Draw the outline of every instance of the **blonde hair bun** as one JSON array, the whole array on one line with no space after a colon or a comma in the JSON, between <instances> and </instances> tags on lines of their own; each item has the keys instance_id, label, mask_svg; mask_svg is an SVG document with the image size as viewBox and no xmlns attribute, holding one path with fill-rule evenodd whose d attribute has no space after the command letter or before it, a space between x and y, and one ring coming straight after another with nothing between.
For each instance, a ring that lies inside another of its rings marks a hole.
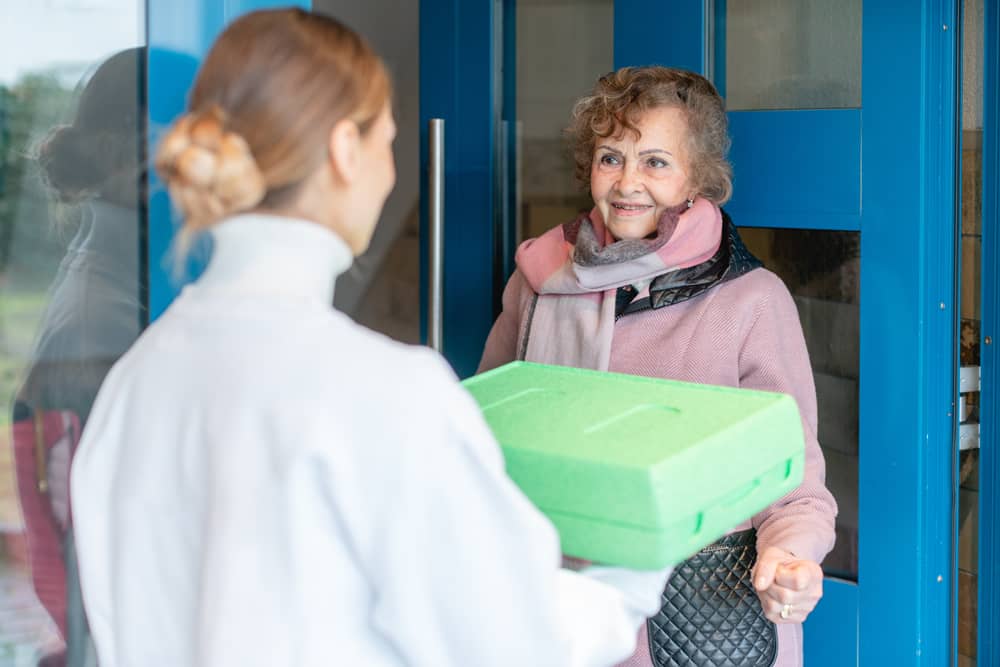
<instances>
[{"instance_id":1,"label":"blonde hair bun","mask_svg":"<svg viewBox=\"0 0 1000 667\"><path fill-rule=\"evenodd\" d=\"M173 199L185 218L186 227L193 229L206 228L221 219L252 208L262 200L266 192L264 180L247 142L239 135L225 128L225 116L217 106L205 111L186 114L176 121L161 142L156 159L156 168L167 185Z\"/></svg>"}]
</instances>

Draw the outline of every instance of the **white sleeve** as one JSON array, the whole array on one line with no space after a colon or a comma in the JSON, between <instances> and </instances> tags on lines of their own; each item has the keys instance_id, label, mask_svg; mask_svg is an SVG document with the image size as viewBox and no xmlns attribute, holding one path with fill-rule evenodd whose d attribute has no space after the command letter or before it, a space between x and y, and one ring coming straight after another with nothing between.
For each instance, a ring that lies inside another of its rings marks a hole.
<instances>
[{"instance_id":1,"label":"white sleeve","mask_svg":"<svg viewBox=\"0 0 1000 667\"><path fill-rule=\"evenodd\" d=\"M592 567L576 572L561 569L558 573L557 599L561 637L568 654L562 664L577 666L614 665L634 652L638 626L660 609L662 592L671 570L642 572L615 567Z\"/></svg>"},{"instance_id":2,"label":"white sleeve","mask_svg":"<svg viewBox=\"0 0 1000 667\"><path fill-rule=\"evenodd\" d=\"M115 625L113 585L114 574L107 566L116 560L118 546L112 531L115 505L113 501L114 479L119 472L120 460L117 443L121 443L120 433L122 408L120 397L124 391L121 387L121 365L116 365L105 379L99 391L70 467L70 493L73 525L71 537L74 541L81 588L88 624L95 643L102 667L114 667L118 665Z\"/></svg>"},{"instance_id":3,"label":"white sleeve","mask_svg":"<svg viewBox=\"0 0 1000 667\"><path fill-rule=\"evenodd\" d=\"M402 470L380 503L382 528L370 554L377 599L373 621L408 664L431 667L463 666L494 667L521 665L595 667L613 664L633 653L639 624L656 610L668 572L633 572L617 568L590 568L579 573L560 569L559 540L552 526L505 474L502 456L470 396L440 371L441 383L435 383L432 412L412 426L400 460Z\"/></svg>"}]
</instances>

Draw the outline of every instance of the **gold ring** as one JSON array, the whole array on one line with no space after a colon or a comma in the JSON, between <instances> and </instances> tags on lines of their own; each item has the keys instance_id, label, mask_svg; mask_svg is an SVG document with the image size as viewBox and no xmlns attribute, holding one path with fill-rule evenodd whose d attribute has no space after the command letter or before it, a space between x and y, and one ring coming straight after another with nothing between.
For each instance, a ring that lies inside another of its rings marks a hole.
<instances>
[{"instance_id":1,"label":"gold ring","mask_svg":"<svg viewBox=\"0 0 1000 667\"><path fill-rule=\"evenodd\" d=\"M793 608L793 605L789 604L785 604L782 608L780 612L780 617L783 619L789 619L791 616Z\"/></svg>"}]
</instances>

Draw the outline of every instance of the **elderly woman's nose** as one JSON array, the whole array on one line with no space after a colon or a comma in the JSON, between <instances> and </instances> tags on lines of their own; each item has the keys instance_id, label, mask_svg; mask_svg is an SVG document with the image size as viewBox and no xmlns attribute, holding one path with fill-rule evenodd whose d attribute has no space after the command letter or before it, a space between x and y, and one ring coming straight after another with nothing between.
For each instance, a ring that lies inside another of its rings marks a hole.
<instances>
[{"instance_id":1,"label":"elderly woman's nose","mask_svg":"<svg viewBox=\"0 0 1000 667\"><path fill-rule=\"evenodd\" d=\"M636 191L640 191L643 187L643 183L639 169L634 163L626 163L621 171L617 186L618 190L624 194Z\"/></svg>"}]
</instances>

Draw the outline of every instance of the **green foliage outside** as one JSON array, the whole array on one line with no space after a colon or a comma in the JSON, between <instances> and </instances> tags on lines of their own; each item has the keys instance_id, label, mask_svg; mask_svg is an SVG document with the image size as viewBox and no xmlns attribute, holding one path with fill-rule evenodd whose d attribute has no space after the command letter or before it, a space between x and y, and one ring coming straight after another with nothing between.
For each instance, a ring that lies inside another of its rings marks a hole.
<instances>
[{"instance_id":1,"label":"green foliage outside","mask_svg":"<svg viewBox=\"0 0 1000 667\"><path fill-rule=\"evenodd\" d=\"M45 305L46 292L62 257L69 231L54 224L50 200L40 179L34 157L35 147L53 128L71 118L75 96L73 89L62 84L57 71L29 73L10 86L0 85L0 428L7 428L10 402L31 349L37 325Z\"/></svg>"},{"instance_id":2,"label":"green foliage outside","mask_svg":"<svg viewBox=\"0 0 1000 667\"><path fill-rule=\"evenodd\" d=\"M33 155L35 147L56 125L67 122L71 116L75 91L61 82L58 70L27 74L10 86L0 84L0 527L19 526L20 518L13 478L13 463L8 440L11 402L29 358L38 325L46 304L46 294L64 252L69 229L54 225L50 202L39 176ZM31 591L23 572L12 564L7 541L13 533L0 532L0 599L13 606L0 605L0 665L37 665L40 649L53 634L38 604L29 604Z\"/></svg>"}]
</instances>

